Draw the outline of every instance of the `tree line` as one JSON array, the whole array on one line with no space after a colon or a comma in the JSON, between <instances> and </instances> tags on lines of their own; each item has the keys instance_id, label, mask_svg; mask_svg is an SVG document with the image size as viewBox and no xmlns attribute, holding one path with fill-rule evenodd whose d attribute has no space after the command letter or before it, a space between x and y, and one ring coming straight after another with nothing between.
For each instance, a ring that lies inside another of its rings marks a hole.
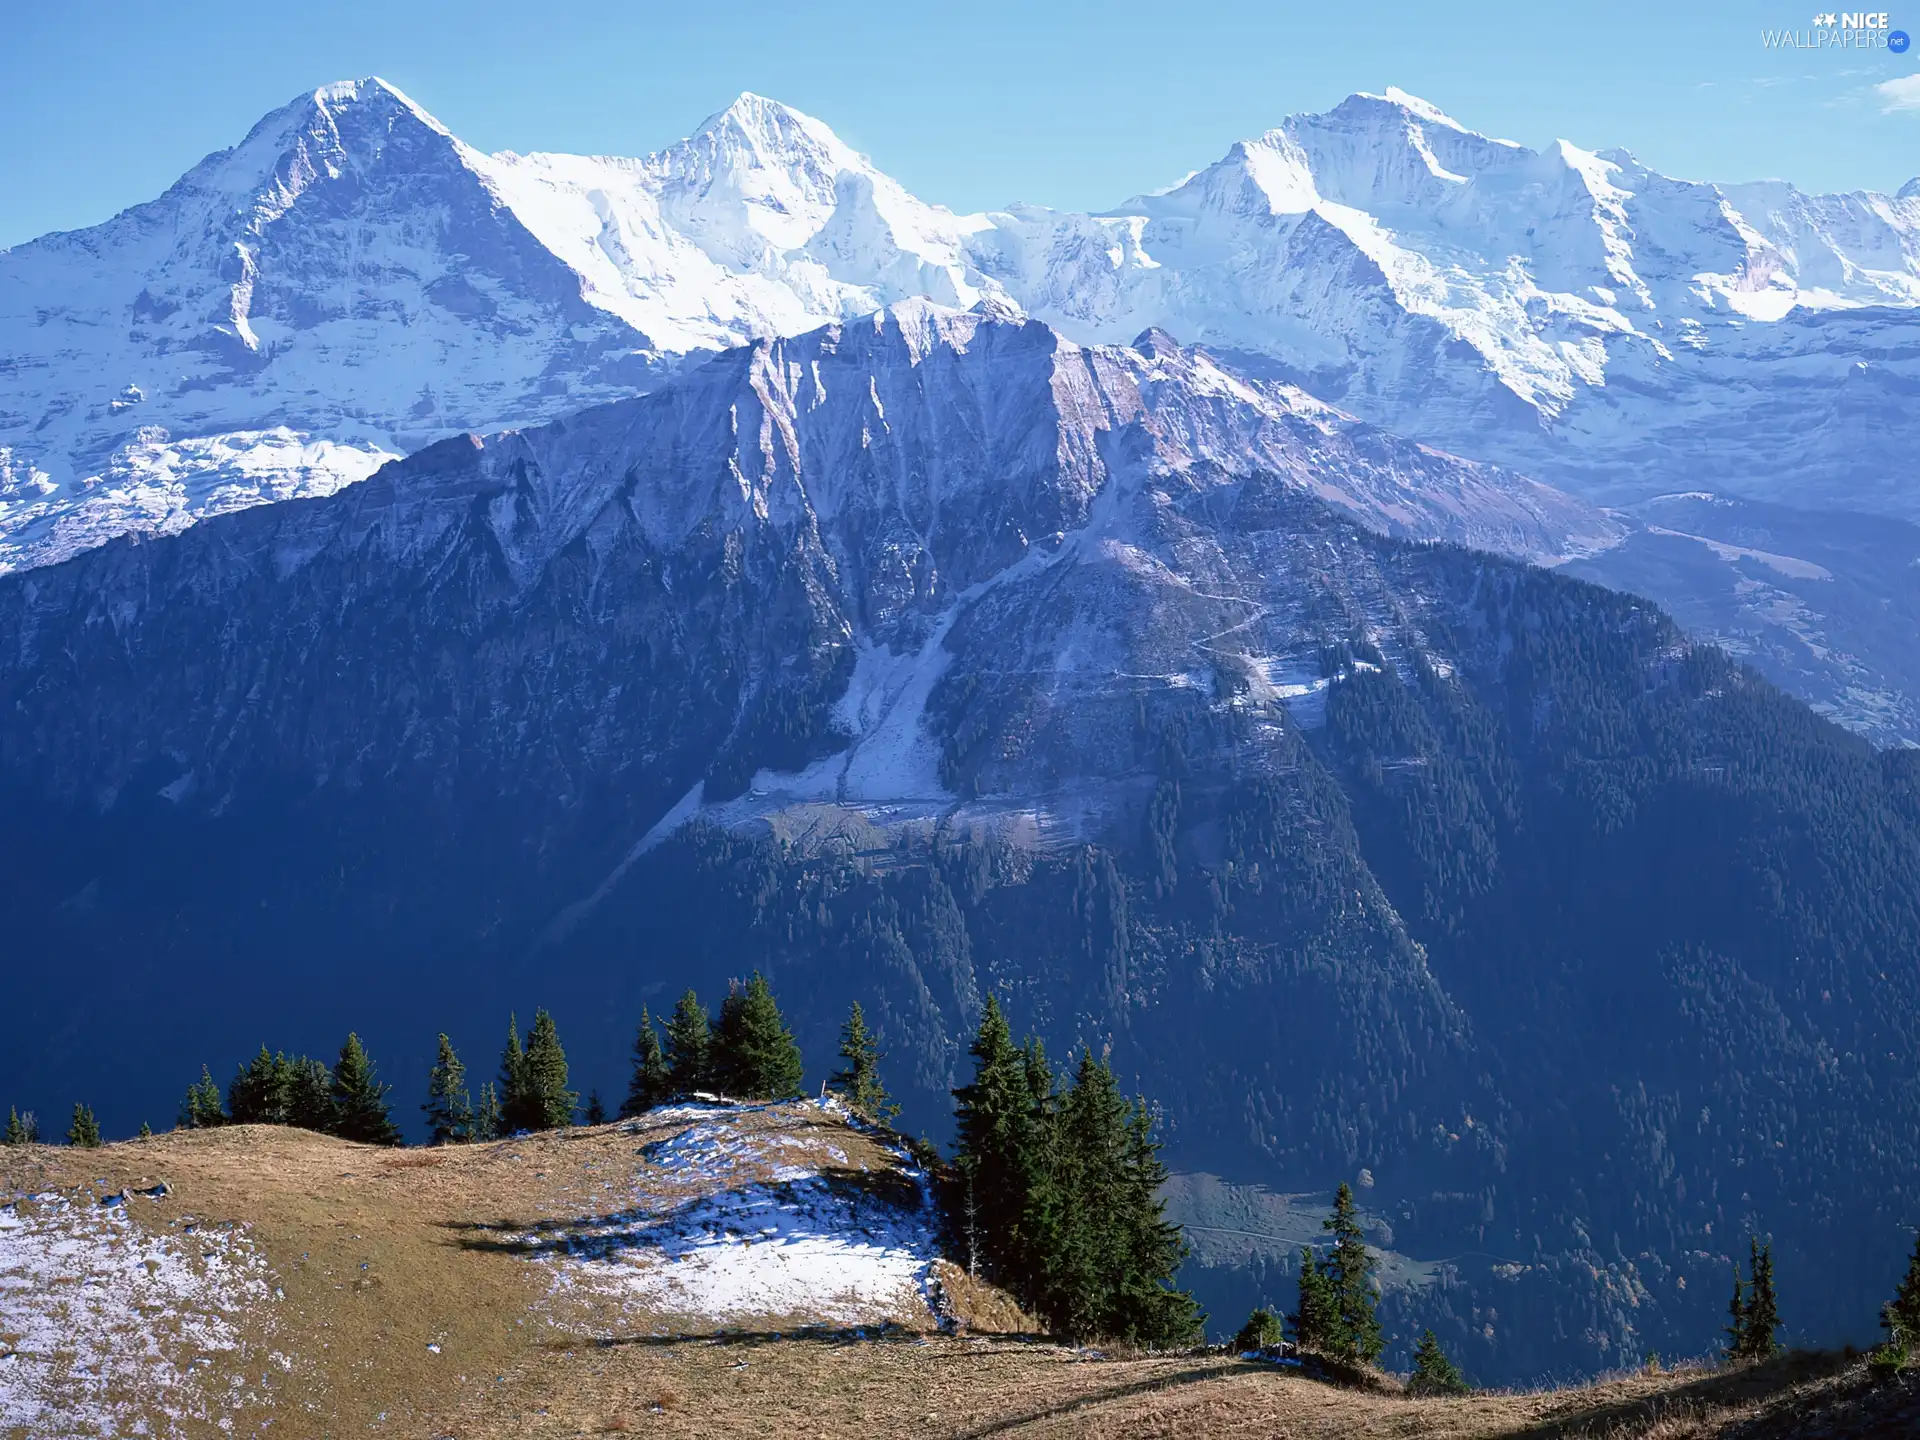
<instances>
[{"instance_id":1,"label":"tree line","mask_svg":"<svg viewBox=\"0 0 1920 1440\"><path fill-rule=\"evenodd\" d=\"M996 997L989 996L972 1046L973 1078L954 1092L957 1147L941 1190L949 1247L973 1274L992 1279L1059 1335L1169 1347L1198 1339L1205 1317L1172 1280L1189 1250L1179 1228L1167 1220L1159 1191L1168 1175L1145 1098L1123 1096L1107 1057L1085 1048L1070 1075L1054 1070L1037 1035L1017 1042ZM660 1027L643 1006L620 1119L692 1097L777 1101L803 1094L803 1058L766 981L759 972L730 988L715 1017L689 988ZM206 1066L181 1103L177 1129L276 1123L376 1145L402 1145L386 1085L357 1033L349 1033L334 1064L260 1048L222 1092ZM580 1109L555 1021L540 1008L524 1037L512 1015L498 1075L472 1097L465 1067L446 1033L439 1034L423 1108L431 1145L472 1143L572 1125ZM1302 1247L1296 1309L1284 1318L1256 1308L1234 1340L1241 1351L1269 1350L1290 1340L1298 1351L1351 1365L1373 1366L1384 1349L1376 1272L1351 1187L1342 1182L1323 1227L1332 1240L1324 1254ZM1779 1314L1771 1242L1751 1238L1746 1275L1735 1262L1726 1355L1733 1364L1764 1360L1778 1351ZM841 1029L838 1068L823 1087L869 1121L885 1125L899 1112L879 1076L883 1054L856 1001ZM1905 1370L1920 1349L1920 1243L1918 1237L1905 1275L1881 1313L1888 1340L1872 1356L1876 1365ZM1421 1394L1464 1393L1469 1385L1428 1328L1416 1348L1409 1390ZM71 1146L98 1147L103 1140L91 1107L76 1103L66 1139ZM37 1117L10 1107L3 1139L9 1147L40 1143ZM589 1125L608 1119L596 1093L584 1109Z\"/></svg>"}]
</instances>

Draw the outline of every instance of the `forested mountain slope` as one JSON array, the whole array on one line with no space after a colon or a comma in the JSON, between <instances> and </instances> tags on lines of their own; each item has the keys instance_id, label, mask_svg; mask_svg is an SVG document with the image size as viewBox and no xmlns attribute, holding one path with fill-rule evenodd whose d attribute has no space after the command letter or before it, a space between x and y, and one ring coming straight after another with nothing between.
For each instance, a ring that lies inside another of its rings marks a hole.
<instances>
[{"instance_id":1,"label":"forested mountain slope","mask_svg":"<svg viewBox=\"0 0 1920 1440\"><path fill-rule=\"evenodd\" d=\"M112 1131L163 1120L202 1060L221 1074L262 1041L316 1050L356 1026L410 1093L439 1029L483 1046L508 1008L553 1010L583 1071L612 1093L640 1006L759 968L777 979L816 1066L850 998L869 1005L912 1127L937 1127L988 990L1060 1057L1091 1043L1163 1104L1175 1165L1297 1191L1360 1175L1397 1251L1438 1263L1439 1283L1397 1298L1486 1379L1592 1368L1713 1343L1729 1256L1753 1229L1773 1234L1795 1334L1863 1339L1898 1261L1916 1180L1920 773L1906 752L1879 753L1679 631L1648 603L1452 544L1493 522L1549 545L1583 517L1507 475L1394 441L1147 337L1135 350L1080 350L1031 321L917 310L727 354L654 394L524 433L441 444L333 497L253 510L0 581L0 898L7 906L16 1043L0 1056L0 1092L50 1112L86 1095Z\"/></svg>"}]
</instances>

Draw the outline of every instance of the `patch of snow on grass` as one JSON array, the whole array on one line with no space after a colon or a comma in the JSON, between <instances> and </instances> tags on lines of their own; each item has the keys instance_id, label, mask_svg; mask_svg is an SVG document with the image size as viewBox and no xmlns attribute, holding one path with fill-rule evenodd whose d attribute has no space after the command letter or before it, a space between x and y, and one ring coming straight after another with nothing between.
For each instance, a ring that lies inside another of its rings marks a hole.
<instances>
[{"instance_id":1,"label":"patch of snow on grass","mask_svg":"<svg viewBox=\"0 0 1920 1440\"><path fill-rule=\"evenodd\" d=\"M930 1269L937 1255L935 1214L925 1176L899 1151L890 1152L894 1165L877 1171L849 1162L847 1149L810 1135L741 1122L752 1117L808 1121L839 1107L798 1102L763 1106L682 1105L651 1112L642 1123L651 1130L661 1121L692 1120L686 1129L641 1147L633 1208L525 1238L534 1249L552 1256L563 1288L584 1287L675 1323L729 1325L748 1320L793 1324L859 1325L928 1318Z\"/></svg>"},{"instance_id":2,"label":"patch of snow on grass","mask_svg":"<svg viewBox=\"0 0 1920 1440\"><path fill-rule=\"evenodd\" d=\"M177 1433L177 1422L223 1423L243 1406L265 1404L259 1362L241 1331L244 1313L273 1298L268 1268L243 1232L223 1228L154 1234L129 1215L129 1206L154 1203L134 1197L100 1200L84 1193L22 1196L0 1206L0 1432L36 1435Z\"/></svg>"}]
</instances>

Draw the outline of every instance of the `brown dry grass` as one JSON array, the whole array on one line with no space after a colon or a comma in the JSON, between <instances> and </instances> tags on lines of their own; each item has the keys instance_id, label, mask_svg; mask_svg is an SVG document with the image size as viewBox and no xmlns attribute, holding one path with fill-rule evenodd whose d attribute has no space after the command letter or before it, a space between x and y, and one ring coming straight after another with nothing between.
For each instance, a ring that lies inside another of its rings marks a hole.
<instances>
[{"instance_id":1,"label":"brown dry grass","mask_svg":"<svg viewBox=\"0 0 1920 1440\"><path fill-rule=\"evenodd\" d=\"M42 1147L0 1154L0 1187L10 1190L172 1185L168 1200L129 1212L156 1229L182 1213L245 1225L286 1293L274 1316L274 1344L295 1362L277 1391L274 1435L381 1434L466 1439L614 1434L677 1436L1197 1436L1404 1440L1408 1437L1704 1440L1721 1436L1786 1437L1785 1418L1826 1408L1855 1427L1877 1412L1861 1367L1830 1357L1794 1357L1760 1369L1625 1377L1581 1390L1432 1400L1335 1387L1266 1365L1213 1355L1107 1358L1010 1334L1032 1326L1003 1294L943 1265L944 1306L964 1327L957 1335L901 1327L881 1336L756 1332L664 1337L631 1315L550 1300L547 1270L483 1239L501 1226L523 1231L591 1214L601 1195L633 1172L635 1150L682 1127L664 1123L637 1135L614 1125L444 1151L385 1151L266 1126L181 1133L84 1152ZM879 1144L820 1115L777 1110L743 1115L738 1123L824 1138L882 1181L893 1164Z\"/></svg>"}]
</instances>

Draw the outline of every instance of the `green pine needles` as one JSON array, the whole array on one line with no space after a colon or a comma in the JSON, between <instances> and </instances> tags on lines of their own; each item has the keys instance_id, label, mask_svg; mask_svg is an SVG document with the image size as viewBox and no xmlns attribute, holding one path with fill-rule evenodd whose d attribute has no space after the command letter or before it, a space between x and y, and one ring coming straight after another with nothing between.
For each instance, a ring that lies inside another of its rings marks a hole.
<instances>
[{"instance_id":1,"label":"green pine needles","mask_svg":"<svg viewBox=\"0 0 1920 1440\"><path fill-rule=\"evenodd\" d=\"M1124 1098L1106 1058L1084 1051L1071 1082L1062 1089L1036 1039L1017 1047L996 999L990 998L971 1052L976 1063L973 1082L957 1091L956 1231L970 1268L1002 1283L1062 1334L1163 1347L1189 1343L1199 1332L1201 1319L1190 1296L1170 1283L1187 1250L1178 1227L1167 1222L1158 1192L1168 1173L1159 1160L1151 1113L1142 1100Z\"/></svg>"},{"instance_id":2,"label":"green pine needles","mask_svg":"<svg viewBox=\"0 0 1920 1440\"><path fill-rule=\"evenodd\" d=\"M502 1133L534 1132L571 1126L578 1095L568 1089L568 1065L553 1019L545 1009L539 1009L523 1046L517 1027L517 1017L510 1016L508 1044L503 1054L499 1091Z\"/></svg>"},{"instance_id":3,"label":"green pine needles","mask_svg":"<svg viewBox=\"0 0 1920 1440\"><path fill-rule=\"evenodd\" d=\"M1920 1347L1920 1236L1917 1236L1906 1273L1896 1289L1893 1299L1882 1308L1882 1325L1889 1333L1889 1344L1906 1353Z\"/></svg>"},{"instance_id":4,"label":"green pine needles","mask_svg":"<svg viewBox=\"0 0 1920 1440\"><path fill-rule=\"evenodd\" d=\"M862 1007L855 1001L842 1028L838 1053L845 1066L828 1077L827 1088L841 1097L852 1111L874 1122L886 1124L898 1115L900 1106L889 1097L880 1079L879 1063L883 1056L875 1036L867 1028Z\"/></svg>"},{"instance_id":5,"label":"green pine needles","mask_svg":"<svg viewBox=\"0 0 1920 1440\"><path fill-rule=\"evenodd\" d=\"M1727 1357L1731 1362L1741 1363L1768 1359L1779 1351L1776 1335L1780 1322L1774 1287L1771 1244L1752 1236L1750 1240L1749 1279L1743 1279L1737 1259L1733 1267L1733 1292L1729 1310Z\"/></svg>"},{"instance_id":6,"label":"green pine needles","mask_svg":"<svg viewBox=\"0 0 1920 1440\"><path fill-rule=\"evenodd\" d=\"M69 1145L82 1148L98 1148L103 1144L99 1126L91 1108L85 1104L75 1103L71 1122L66 1138Z\"/></svg>"},{"instance_id":7,"label":"green pine needles","mask_svg":"<svg viewBox=\"0 0 1920 1440\"><path fill-rule=\"evenodd\" d=\"M708 1014L691 988L680 997L666 1025L666 1057L669 1095L688 1096L709 1088L712 1039Z\"/></svg>"},{"instance_id":8,"label":"green pine needles","mask_svg":"<svg viewBox=\"0 0 1920 1440\"><path fill-rule=\"evenodd\" d=\"M733 988L723 1003L713 1037L711 1063L713 1081L730 1099L767 1100L790 1098L803 1092L803 1062L791 1031L786 1027L766 980L756 971L745 986Z\"/></svg>"},{"instance_id":9,"label":"green pine needles","mask_svg":"<svg viewBox=\"0 0 1920 1440\"><path fill-rule=\"evenodd\" d=\"M225 1124L228 1118L219 1088L212 1078L209 1069L203 1065L202 1076L188 1090L181 1106L178 1119L179 1128L188 1129L209 1128Z\"/></svg>"},{"instance_id":10,"label":"green pine needles","mask_svg":"<svg viewBox=\"0 0 1920 1440\"><path fill-rule=\"evenodd\" d=\"M1284 1341L1284 1327L1280 1316L1270 1309L1263 1307L1254 1309L1235 1337L1232 1348L1238 1353L1256 1352L1278 1348Z\"/></svg>"},{"instance_id":11,"label":"green pine needles","mask_svg":"<svg viewBox=\"0 0 1920 1440\"><path fill-rule=\"evenodd\" d=\"M8 1122L4 1134L4 1143L12 1147L39 1143L37 1119L33 1111L21 1112L10 1106Z\"/></svg>"},{"instance_id":12,"label":"green pine needles","mask_svg":"<svg viewBox=\"0 0 1920 1440\"><path fill-rule=\"evenodd\" d=\"M333 1133L347 1140L376 1145L399 1145L402 1137L392 1118L387 1099L389 1087L378 1081L374 1064L355 1032L349 1033L332 1074L332 1091L335 1119Z\"/></svg>"},{"instance_id":13,"label":"green pine needles","mask_svg":"<svg viewBox=\"0 0 1920 1440\"><path fill-rule=\"evenodd\" d=\"M649 1011L643 1006L641 1019L633 1046L632 1069L627 1095L620 1108L620 1119L633 1118L664 1102L673 1092L664 1050Z\"/></svg>"},{"instance_id":14,"label":"green pine needles","mask_svg":"<svg viewBox=\"0 0 1920 1440\"><path fill-rule=\"evenodd\" d=\"M1333 1236L1333 1247L1324 1258L1316 1256L1310 1247L1302 1247L1298 1308L1293 1317L1296 1343L1301 1349L1351 1363L1375 1364L1385 1346L1378 1317L1373 1257L1366 1245L1351 1187L1343 1182L1336 1192L1334 1210L1322 1225Z\"/></svg>"},{"instance_id":15,"label":"green pine needles","mask_svg":"<svg viewBox=\"0 0 1920 1440\"><path fill-rule=\"evenodd\" d=\"M428 1097L422 1108L428 1123L429 1143L438 1145L468 1142L474 1138L474 1113L466 1082L465 1068L446 1033L439 1033L436 1061L429 1074Z\"/></svg>"},{"instance_id":16,"label":"green pine needles","mask_svg":"<svg viewBox=\"0 0 1920 1440\"><path fill-rule=\"evenodd\" d=\"M1415 1351L1414 1367L1407 1384L1407 1393L1426 1396L1461 1395L1471 1393L1471 1388L1458 1368L1444 1352L1430 1327L1424 1333Z\"/></svg>"}]
</instances>

